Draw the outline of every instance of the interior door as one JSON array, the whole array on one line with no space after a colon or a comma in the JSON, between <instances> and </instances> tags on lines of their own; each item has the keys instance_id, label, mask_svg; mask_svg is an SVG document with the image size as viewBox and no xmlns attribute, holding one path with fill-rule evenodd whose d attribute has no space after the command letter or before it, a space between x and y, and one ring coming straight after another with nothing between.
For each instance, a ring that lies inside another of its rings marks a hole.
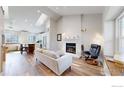
<instances>
[{"instance_id":1,"label":"interior door","mask_svg":"<svg viewBox=\"0 0 124 93\"><path fill-rule=\"evenodd\" d=\"M3 47L3 35L4 25L3 20L4 22L3 17L3 10L1 6L0 9L0 72L2 72L2 66L3 56L2 58L3 52L2 51L4 50L2 49Z\"/></svg>"}]
</instances>

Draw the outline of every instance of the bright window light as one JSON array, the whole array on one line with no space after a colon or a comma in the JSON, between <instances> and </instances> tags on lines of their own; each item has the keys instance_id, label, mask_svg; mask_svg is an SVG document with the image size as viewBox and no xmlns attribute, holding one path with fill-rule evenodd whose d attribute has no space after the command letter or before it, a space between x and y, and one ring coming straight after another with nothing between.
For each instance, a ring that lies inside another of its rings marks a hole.
<instances>
[{"instance_id":1,"label":"bright window light","mask_svg":"<svg viewBox=\"0 0 124 93\"><path fill-rule=\"evenodd\" d=\"M47 20L48 16L45 14L43 12L36 23L36 26L40 26Z\"/></svg>"}]
</instances>

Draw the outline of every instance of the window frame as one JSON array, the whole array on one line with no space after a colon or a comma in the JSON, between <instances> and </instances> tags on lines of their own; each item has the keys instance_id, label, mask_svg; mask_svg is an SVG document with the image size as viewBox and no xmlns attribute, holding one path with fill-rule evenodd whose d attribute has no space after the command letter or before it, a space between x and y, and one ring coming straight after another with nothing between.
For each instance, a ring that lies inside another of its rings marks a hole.
<instances>
[{"instance_id":1,"label":"window frame","mask_svg":"<svg viewBox=\"0 0 124 93\"><path fill-rule=\"evenodd\" d=\"M33 34L27 36L29 37L27 39L29 43L35 43L36 41L36 35L31 35ZM35 39L34 40L34 38L35 38Z\"/></svg>"},{"instance_id":2,"label":"window frame","mask_svg":"<svg viewBox=\"0 0 124 93\"><path fill-rule=\"evenodd\" d=\"M118 45L117 46L118 46L118 51L119 51L119 53L122 53L123 54L124 53L124 49L123 49L124 45L122 45L122 40L124 40L124 36L122 35L123 32L122 33L121 24L122 24L121 22L124 22L124 21L121 20L124 18L124 12L122 12L120 16L116 18L116 26L117 28L116 28L116 33L117 35L116 36L118 37ZM124 24L124 23L123 23ZM117 43L116 44L117 44Z\"/></svg>"},{"instance_id":3,"label":"window frame","mask_svg":"<svg viewBox=\"0 0 124 93\"><path fill-rule=\"evenodd\" d=\"M10 32L6 32L4 33L5 39L5 44L18 44L19 42L19 36L17 34ZM8 43L7 39L13 39L13 36L15 38L16 36L17 40L12 41L14 40L10 40Z\"/></svg>"}]
</instances>

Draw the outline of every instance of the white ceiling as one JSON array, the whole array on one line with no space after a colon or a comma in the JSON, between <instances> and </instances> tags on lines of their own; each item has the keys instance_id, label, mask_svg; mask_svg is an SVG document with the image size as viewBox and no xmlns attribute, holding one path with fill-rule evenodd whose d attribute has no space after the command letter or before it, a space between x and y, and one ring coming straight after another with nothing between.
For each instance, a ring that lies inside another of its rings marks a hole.
<instances>
[{"instance_id":1,"label":"white ceiling","mask_svg":"<svg viewBox=\"0 0 124 93\"><path fill-rule=\"evenodd\" d=\"M50 17L56 20L61 16L66 15L72 15L87 14L102 13L104 9L104 7L100 6L58 6L60 7L56 6L47 6L49 7L45 6L9 6L8 9L8 13L6 12L4 13L7 13L8 18L6 18L5 25L5 29L17 31L21 31L23 30L35 33L42 32L44 27L42 26L37 26L35 25L41 14L41 13L45 13L46 14ZM39 11L40 9L40 13Z\"/></svg>"},{"instance_id":2,"label":"white ceiling","mask_svg":"<svg viewBox=\"0 0 124 93\"><path fill-rule=\"evenodd\" d=\"M123 13L124 7L124 6L113 6L109 7L106 7L105 10L104 20L113 20L121 14L122 11Z\"/></svg>"},{"instance_id":3,"label":"white ceiling","mask_svg":"<svg viewBox=\"0 0 124 93\"><path fill-rule=\"evenodd\" d=\"M104 6L51 6L47 7L49 8L55 12L56 13L63 16L64 15L75 15L86 14L90 14L103 13L104 9Z\"/></svg>"},{"instance_id":4,"label":"white ceiling","mask_svg":"<svg viewBox=\"0 0 124 93\"><path fill-rule=\"evenodd\" d=\"M58 17L58 15L50 10L50 9L46 7L36 6L9 6L8 9L8 18L5 19L5 29L7 30L18 31L22 31L22 30L31 32L35 33L42 32L44 28L43 26L45 25L39 26L37 26L35 25L41 14L44 13L50 16L51 17L59 18Z\"/></svg>"},{"instance_id":5,"label":"white ceiling","mask_svg":"<svg viewBox=\"0 0 124 93\"><path fill-rule=\"evenodd\" d=\"M41 14L37 13L37 11L38 7L27 7L23 6L25 7L17 6L19 7L13 6L9 6L8 9L9 18L7 19L6 20L5 25L5 29L7 29L17 31L25 30L26 31L36 31L40 30L40 27L35 27L35 23L40 15Z\"/></svg>"}]
</instances>

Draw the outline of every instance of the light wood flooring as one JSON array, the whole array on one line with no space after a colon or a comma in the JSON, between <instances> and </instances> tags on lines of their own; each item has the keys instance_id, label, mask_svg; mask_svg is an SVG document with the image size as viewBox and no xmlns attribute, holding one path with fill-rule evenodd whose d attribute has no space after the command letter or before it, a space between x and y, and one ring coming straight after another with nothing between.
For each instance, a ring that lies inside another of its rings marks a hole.
<instances>
[{"instance_id":1,"label":"light wood flooring","mask_svg":"<svg viewBox=\"0 0 124 93\"><path fill-rule=\"evenodd\" d=\"M9 52L11 53L7 53L6 57L6 61L4 67L3 75L8 76L56 76L56 74L50 70L50 69L45 66L40 62L36 62L33 55L28 55L25 53L21 55L20 52ZM104 76L102 67L98 66L94 66L86 63L83 59L75 59L72 61L74 61L71 67L71 70L68 70L63 73L62 76Z\"/></svg>"},{"instance_id":2,"label":"light wood flooring","mask_svg":"<svg viewBox=\"0 0 124 93\"><path fill-rule=\"evenodd\" d=\"M107 62L107 65L110 71L111 76L124 76L124 72L121 71L119 67L116 66L114 62L109 61L105 61Z\"/></svg>"}]
</instances>

